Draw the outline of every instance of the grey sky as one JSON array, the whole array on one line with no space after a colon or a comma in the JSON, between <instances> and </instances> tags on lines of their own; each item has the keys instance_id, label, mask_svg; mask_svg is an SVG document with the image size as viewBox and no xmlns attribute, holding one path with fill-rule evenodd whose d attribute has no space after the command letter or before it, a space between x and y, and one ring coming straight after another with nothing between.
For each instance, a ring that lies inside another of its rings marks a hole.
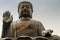
<instances>
[{"instance_id":1,"label":"grey sky","mask_svg":"<svg viewBox=\"0 0 60 40\"><path fill-rule=\"evenodd\" d=\"M59 33L60 27L60 0L29 0L33 5L34 12L33 13L33 19L41 21L43 25L44 25L46 29L50 29L54 30L54 33L52 34L60 35L60 31ZM19 3L24 0L0 0L0 26L1 24L0 29L0 34L1 36L2 28L2 18L3 12L6 12L4 11L9 10L13 16L14 20L17 20L18 18L18 14L17 10L18 4Z\"/></svg>"}]
</instances>

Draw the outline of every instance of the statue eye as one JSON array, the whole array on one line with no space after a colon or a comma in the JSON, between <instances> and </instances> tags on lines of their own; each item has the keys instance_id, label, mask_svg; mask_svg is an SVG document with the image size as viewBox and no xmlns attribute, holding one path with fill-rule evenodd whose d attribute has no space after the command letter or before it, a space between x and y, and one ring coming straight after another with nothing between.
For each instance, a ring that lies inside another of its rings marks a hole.
<instances>
[{"instance_id":1,"label":"statue eye","mask_svg":"<svg viewBox=\"0 0 60 40\"><path fill-rule=\"evenodd\" d=\"M26 8L30 8L29 4L28 6L27 4Z\"/></svg>"},{"instance_id":2,"label":"statue eye","mask_svg":"<svg viewBox=\"0 0 60 40\"><path fill-rule=\"evenodd\" d=\"M24 6L20 7L23 8L24 8Z\"/></svg>"},{"instance_id":3,"label":"statue eye","mask_svg":"<svg viewBox=\"0 0 60 40\"><path fill-rule=\"evenodd\" d=\"M25 6L28 8L29 8L29 6Z\"/></svg>"}]
</instances>

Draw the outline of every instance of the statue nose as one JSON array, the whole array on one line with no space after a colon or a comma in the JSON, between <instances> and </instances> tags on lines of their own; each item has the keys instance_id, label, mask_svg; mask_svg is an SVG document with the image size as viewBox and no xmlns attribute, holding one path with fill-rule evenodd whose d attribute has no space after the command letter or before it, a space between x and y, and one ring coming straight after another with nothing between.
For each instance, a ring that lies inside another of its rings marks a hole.
<instances>
[{"instance_id":1,"label":"statue nose","mask_svg":"<svg viewBox=\"0 0 60 40\"><path fill-rule=\"evenodd\" d=\"M26 9L23 10L26 11Z\"/></svg>"}]
</instances>

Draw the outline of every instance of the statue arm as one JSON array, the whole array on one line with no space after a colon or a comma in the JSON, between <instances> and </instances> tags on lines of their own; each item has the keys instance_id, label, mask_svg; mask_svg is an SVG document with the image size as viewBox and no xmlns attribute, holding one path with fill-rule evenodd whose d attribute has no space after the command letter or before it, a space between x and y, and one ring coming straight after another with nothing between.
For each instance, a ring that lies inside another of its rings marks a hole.
<instances>
[{"instance_id":1,"label":"statue arm","mask_svg":"<svg viewBox=\"0 0 60 40\"><path fill-rule=\"evenodd\" d=\"M7 32L9 27L10 27L11 22L7 23L3 22L2 33L2 38L6 37Z\"/></svg>"},{"instance_id":2,"label":"statue arm","mask_svg":"<svg viewBox=\"0 0 60 40\"><path fill-rule=\"evenodd\" d=\"M12 23L13 17L11 16L9 11L5 11L7 12L3 13L3 23L2 32L2 36L1 37L3 38L7 36L7 32L9 28L11 23Z\"/></svg>"},{"instance_id":3,"label":"statue arm","mask_svg":"<svg viewBox=\"0 0 60 40\"><path fill-rule=\"evenodd\" d=\"M8 32L7 35L7 37L13 38L16 37L16 22L14 22L16 21L12 22L7 32Z\"/></svg>"},{"instance_id":4,"label":"statue arm","mask_svg":"<svg viewBox=\"0 0 60 40\"><path fill-rule=\"evenodd\" d=\"M42 23L39 22L38 25L38 32L39 36L42 36L42 33L41 33L44 29L45 31L45 29Z\"/></svg>"}]
</instances>

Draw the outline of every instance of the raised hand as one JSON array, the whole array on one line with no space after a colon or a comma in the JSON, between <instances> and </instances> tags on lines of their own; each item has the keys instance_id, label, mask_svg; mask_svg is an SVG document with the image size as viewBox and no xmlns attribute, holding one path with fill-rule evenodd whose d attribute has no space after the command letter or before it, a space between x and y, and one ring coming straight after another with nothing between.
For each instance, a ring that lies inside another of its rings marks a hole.
<instances>
[{"instance_id":1,"label":"raised hand","mask_svg":"<svg viewBox=\"0 0 60 40\"><path fill-rule=\"evenodd\" d=\"M3 14L3 22L7 22L5 23L12 22L13 21L13 17L10 13L9 11L5 11Z\"/></svg>"}]
</instances>

